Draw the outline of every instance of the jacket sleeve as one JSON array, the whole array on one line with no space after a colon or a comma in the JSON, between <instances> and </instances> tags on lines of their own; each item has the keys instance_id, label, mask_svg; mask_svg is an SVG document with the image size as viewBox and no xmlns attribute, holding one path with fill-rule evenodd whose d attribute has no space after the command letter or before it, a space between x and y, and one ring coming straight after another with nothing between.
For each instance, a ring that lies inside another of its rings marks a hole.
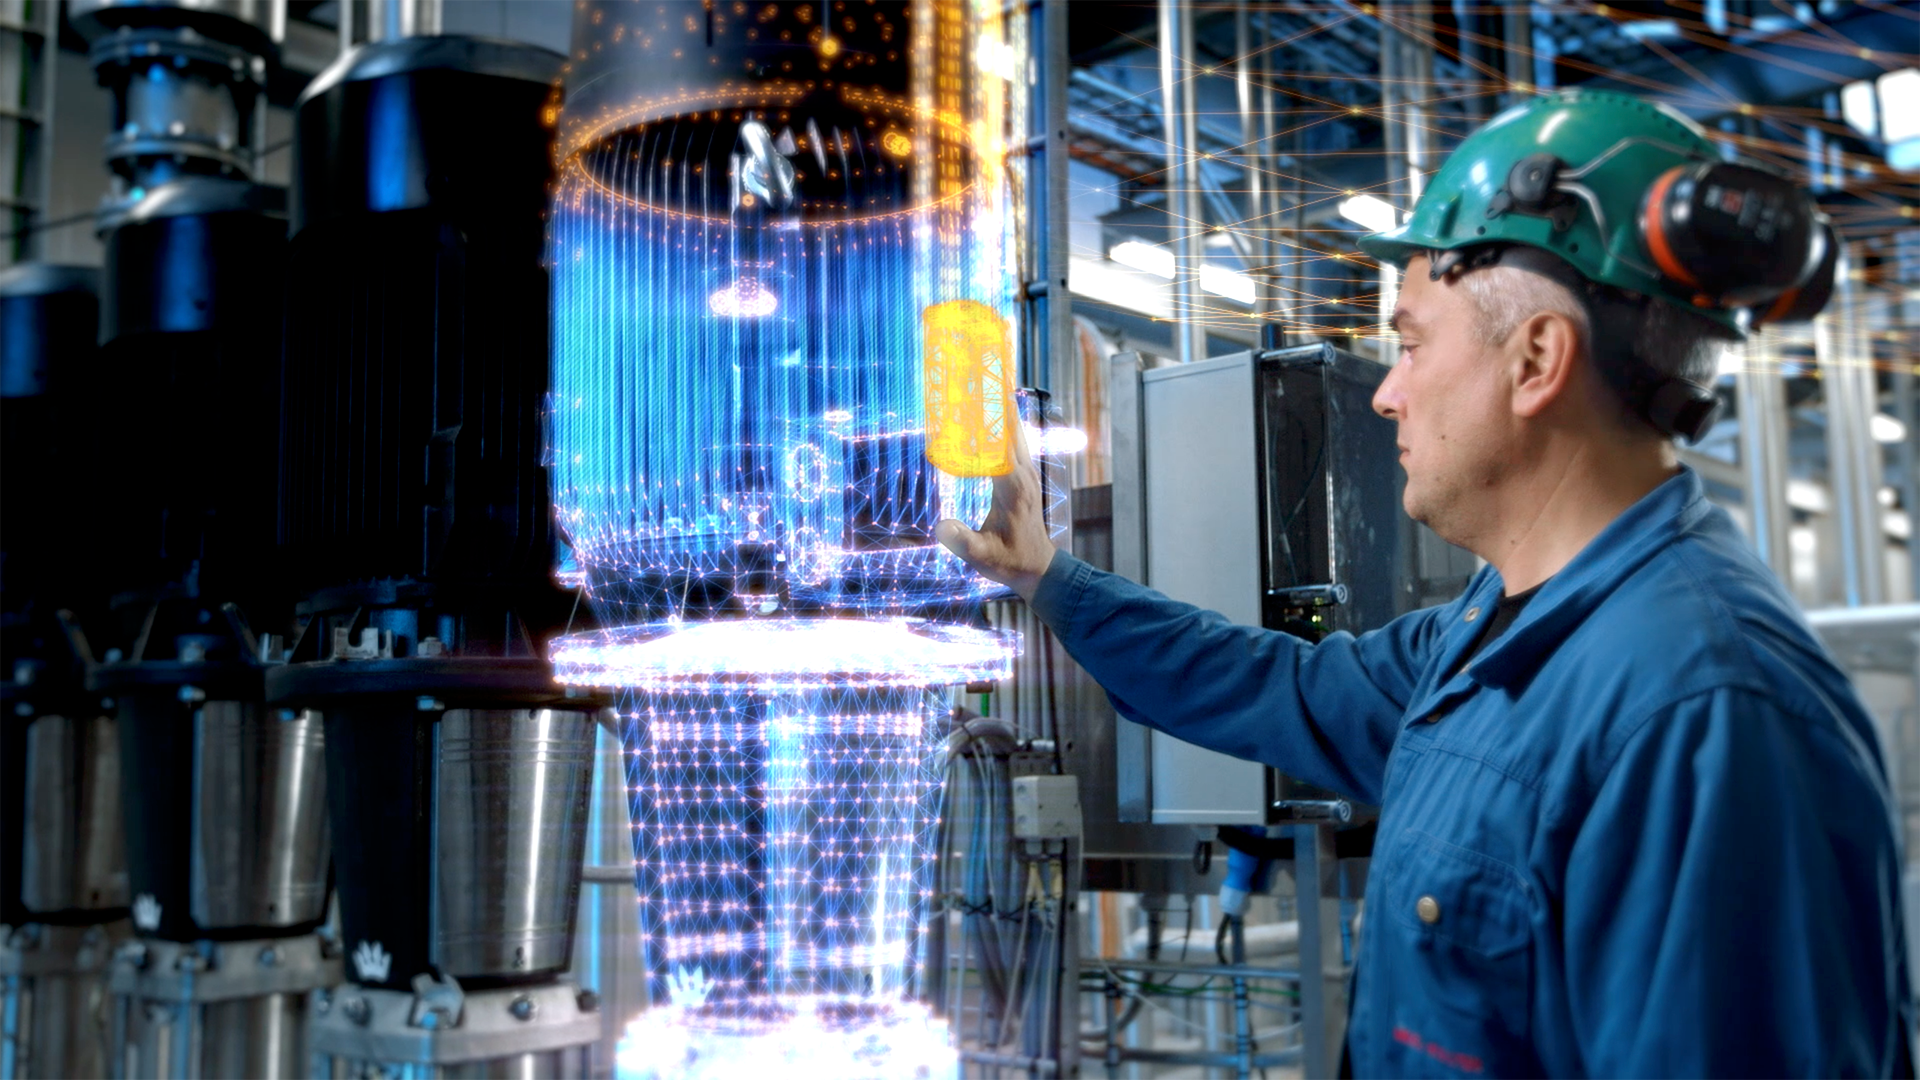
<instances>
[{"instance_id":1,"label":"jacket sleeve","mask_svg":"<svg viewBox=\"0 0 1920 1080\"><path fill-rule=\"evenodd\" d=\"M1121 715L1198 745L1277 768L1289 775L1375 805L1381 801L1385 764L1435 634L1431 609L1404 616L1383 629L1356 637L1339 632L1314 645L1288 634L1232 624L1219 614L1185 604L1061 553L1054 558L1031 604L1069 652L1107 692Z\"/></svg>"},{"instance_id":2,"label":"jacket sleeve","mask_svg":"<svg viewBox=\"0 0 1920 1080\"><path fill-rule=\"evenodd\" d=\"M1912 1076L1900 861L1886 788L1874 750L1839 726L1788 714L1757 690L1719 689L1667 707L1632 735L1606 774L1568 858L1564 903L1567 997L1587 1074L1595 1076Z\"/></svg>"}]
</instances>

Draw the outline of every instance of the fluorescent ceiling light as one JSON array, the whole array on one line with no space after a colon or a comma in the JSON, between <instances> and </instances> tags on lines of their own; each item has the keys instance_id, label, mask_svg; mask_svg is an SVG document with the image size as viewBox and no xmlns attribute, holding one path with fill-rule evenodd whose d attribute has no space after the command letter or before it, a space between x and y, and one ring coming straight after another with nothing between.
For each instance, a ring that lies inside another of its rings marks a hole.
<instances>
[{"instance_id":1,"label":"fluorescent ceiling light","mask_svg":"<svg viewBox=\"0 0 1920 1080\"><path fill-rule=\"evenodd\" d=\"M1111 260L1124 266L1162 278L1171 279L1175 276L1176 260L1174 253L1169 249L1134 240L1128 240L1114 246L1108 253Z\"/></svg>"},{"instance_id":2,"label":"fluorescent ceiling light","mask_svg":"<svg viewBox=\"0 0 1920 1080\"><path fill-rule=\"evenodd\" d=\"M1883 444L1898 444L1904 442L1908 435L1907 427L1900 419L1885 413L1875 412L1870 419L1870 431L1874 440Z\"/></svg>"},{"instance_id":3,"label":"fluorescent ceiling light","mask_svg":"<svg viewBox=\"0 0 1920 1080\"><path fill-rule=\"evenodd\" d=\"M1877 80L1881 118L1881 137L1890 144L1903 142L1920 136L1920 69L1908 68L1880 76Z\"/></svg>"},{"instance_id":4,"label":"fluorescent ceiling light","mask_svg":"<svg viewBox=\"0 0 1920 1080\"><path fill-rule=\"evenodd\" d=\"M1076 297L1107 304L1154 318L1170 318L1172 314L1171 290L1168 284L1156 277L1122 267L1113 262L1085 257L1074 257L1069 259L1069 290Z\"/></svg>"},{"instance_id":5,"label":"fluorescent ceiling light","mask_svg":"<svg viewBox=\"0 0 1920 1080\"><path fill-rule=\"evenodd\" d=\"M1394 228L1398 222L1398 214L1393 205L1375 195L1359 194L1343 199L1337 206L1342 216L1374 232L1382 232Z\"/></svg>"},{"instance_id":6,"label":"fluorescent ceiling light","mask_svg":"<svg viewBox=\"0 0 1920 1080\"><path fill-rule=\"evenodd\" d=\"M1841 102L1843 118L1852 129L1865 136L1875 137L1878 125L1874 83L1863 80L1846 85L1841 92Z\"/></svg>"},{"instance_id":7,"label":"fluorescent ceiling light","mask_svg":"<svg viewBox=\"0 0 1920 1080\"><path fill-rule=\"evenodd\" d=\"M1256 284L1249 275L1207 262L1200 268L1199 281L1203 291L1224 297L1249 306L1254 305L1256 298Z\"/></svg>"}]
</instances>

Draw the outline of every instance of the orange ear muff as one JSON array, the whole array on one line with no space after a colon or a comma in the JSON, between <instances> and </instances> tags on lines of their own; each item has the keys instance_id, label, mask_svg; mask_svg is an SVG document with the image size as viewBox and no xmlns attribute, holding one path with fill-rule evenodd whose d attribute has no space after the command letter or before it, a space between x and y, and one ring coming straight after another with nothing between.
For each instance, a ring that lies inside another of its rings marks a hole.
<instances>
[{"instance_id":1,"label":"orange ear muff","mask_svg":"<svg viewBox=\"0 0 1920 1080\"><path fill-rule=\"evenodd\" d=\"M1673 186L1691 166L1674 166L1659 176L1649 190L1642 212L1641 231L1651 255L1660 271L1673 280L1696 290L1700 288L1698 281L1675 254L1669 237L1667 203Z\"/></svg>"}]
</instances>

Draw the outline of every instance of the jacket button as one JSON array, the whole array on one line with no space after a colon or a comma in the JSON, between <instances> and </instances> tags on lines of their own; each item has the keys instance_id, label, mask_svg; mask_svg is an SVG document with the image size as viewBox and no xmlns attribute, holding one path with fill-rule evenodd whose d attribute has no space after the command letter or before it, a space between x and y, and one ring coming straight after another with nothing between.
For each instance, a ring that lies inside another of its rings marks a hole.
<instances>
[{"instance_id":1,"label":"jacket button","mask_svg":"<svg viewBox=\"0 0 1920 1080\"><path fill-rule=\"evenodd\" d=\"M1431 925L1438 922L1441 914L1439 905L1436 899L1430 895L1419 897L1416 906L1416 914L1422 922Z\"/></svg>"}]
</instances>

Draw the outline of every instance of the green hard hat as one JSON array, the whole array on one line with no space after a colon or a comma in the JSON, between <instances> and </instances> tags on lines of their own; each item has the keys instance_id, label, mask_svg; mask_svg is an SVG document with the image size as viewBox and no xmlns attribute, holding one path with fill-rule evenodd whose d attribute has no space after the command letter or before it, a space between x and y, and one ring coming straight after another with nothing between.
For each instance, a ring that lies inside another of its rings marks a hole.
<instances>
[{"instance_id":1,"label":"green hard hat","mask_svg":"<svg viewBox=\"0 0 1920 1080\"><path fill-rule=\"evenodd\" d=\"M1430 180L1408 220L1397 228L1364 236L1358 243L1369 256L1403 268L1413 256L1492 243L1529 245L1556 255L1587 279L1674 303L1744 336L1746 312L1699 303L1691 290L1661 273L1640 227L1648 191L1674 167L1720 157L1700 126L1666 106L1621 93L1576 89L1542 96L1501 113L1465 139Z\"/></svg>"}]
</instances>

